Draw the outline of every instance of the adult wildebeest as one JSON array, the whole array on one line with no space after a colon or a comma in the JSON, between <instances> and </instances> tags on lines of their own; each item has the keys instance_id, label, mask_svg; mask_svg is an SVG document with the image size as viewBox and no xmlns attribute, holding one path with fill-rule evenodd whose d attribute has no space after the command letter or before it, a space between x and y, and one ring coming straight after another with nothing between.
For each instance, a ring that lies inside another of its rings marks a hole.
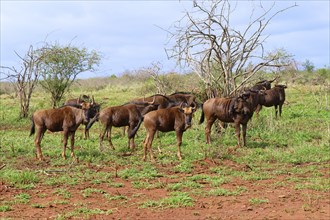
<instances>
[{"instance_id":1,"label":"adult wildebeest","mask_svg":"<svg viewBox=\"0 0 330 220\"><path fill-rule=\"evenodd\" d=\"M137 98L131 101L132 102L153 102L153 103L158 105L158 109L163 109L172 107L180 104L181 103L177 103L169 99L167 96L159 94L157 94L144 98Z\"/></svg>"},{"instance_id":2,"label":"adult wildebeest","mask_svg":"<svg viewBox=\"0 0 330 220\"><path fill-rule=\"evenodd\" d=\"M278 105L279 107L279 115L281 118L282 110L282 105L284 104L285 98L285 88L287 88L287 86L283 85L274 85L276 86L272 88L264 91L264 96L261 100L261 101L256 110L256 114L258 114L263 106L268 107L274 106L275 108L275 113L277 119L278 111Z\"/></svg>"},{"instance_id":3,"label":"adult wildebeest","mask_svg":"<svg viewBox=\"0 0 330 220\"><path fill-rule=\"evenodd\" d=\"M80 124L88 122L89 119L90 103L81 103L82 108L80 109L73 107L69 106L65 106L61 108L56 109L52 109L40 110L35 112L32 117L32 125L30 133L30 136L35 133L35 129L37 130L35 140L36 152L36 156L38 160L43 160L43 156L41 150L40 144L44 134L46 130L53 132L64 131L64 137L63 142L64 146L62 156L65 160L66 156L65 155L68 137L70 136L71 142L71 157L75 158L74 151L74 139L75 133Z\"/></svg>"},{"instance_id":4,"label":"adult wildebeest","mask_svg":"<svg viewBox=\"0 0 330 220\"><path fill-rule=\"evenodd\" d=\"M252 87L250 88L253 90L267 90L271 89L271 83L275 81L278 77L276 77L272 80L263 80L258 82Z\"/></svg>"},{"instance_id":5,"label":"adult wildebeest","mask_svg":"<svg viewBox=\"0 0 330 220\"><path fill-rule=\"evenodd\" d=\"M80 95L79 98L75 98L67 100L63 105L64 106L71 106L79 108L81 108L81 105L80 104L84 102L94 102L94 98L93 95L91 100L90 97L91 96L85 95Z\"/></svg>"},{"instance_id":6,"label":"adult wildebeest","mask_svg":"<svg viewBox=\"0 0 330 220\"><path fill-rule=\"evenodd\" d=\"M200 120L200 124L204 122L204 116L207 122L205 129L206 141L209 145L211 142L210 133L211 135L211 128L213 124L218 118L221 122L230 123L234 123L235 125L236 133L238 141L238 146L241 147L240 136L240 125L242 125L243 135L243 146L247 145L246 144L246 136L247 124L249 120L253 114L253 109L248 99L251 96L244 94L237 97L231 98L213 98L206 100L202 106L202 112Z\"/></svg>"},{"instance_id":7,"label":"adult wildebeest","mask_svg":"<svg viewBox=\"0 0 330 220\"><path fill-rule=\"evenodd\" d=\"M91 118L93 118L100 110L100 104L96 103L94 99L94 97L93 95L91 100L90 97L86 95L79 95L81 96L77 99L70 99L65 102L63 106L70 106L75 107L81 109L82 107L81 103L85 103L89 102L90 104L90 108L88 117ZM87 128L87 123L82 123L85 125L84 134L84 139L90 138L89 137L89 132Z\"/></svg>"},{"instance_id":8,"label":"adult wildebeest","mask_svg":"<svg viewBox=\"0 0 330 220\"><path fill-rule=\"evenodd\" d=\"M191 125L192 116L196 109L195 107L188 106L182 103L179 107L174 107L166 109L159 109L155 111L150 112L144 116L144 125L146 129L147 133L146 137L144 141L144 155L143 159L146 160L147 148L150 155L151 160L154 160L154 156L152 152L152 144L156 131L167 132L172 131L176 131L176 134L178 150L177 155L180 160L182 159L180 148L182 142L182 138L183 132L187 130Z\"/></svg>"},{"instance_id":9,"label":"adult wildebeest","mask_svg":"<svg viewBox=\"0 0 330 220\"><path fill-rule=\"evenodd\" d=\"M134 138L137 131L139 127L143 120L143 115L150 111L158 109L158 104L146 102L136 102L134 103L129 103L119 106L115 106L106 108L102 110L91 120L87 126L87 129L89 129L95 121L99 120L103 127L103 129L100 134L100 149L103 150L103 142L105 134L107 133L107 137L111 148L114 149L111 139L111 132L112 126L119 127L128 126L128 144L131 149L135 148Z\"/></svg>"},{"instance_id":10,"label":"adult wildebeest","mask_svg":"<svg viewBox=\"0 0 330 220\"><path fill-rule=\"evenodd\" d=\"M188 106L195 107L195 108L198 107L198 102L197 104L196 98L192 93L186 92L176 92L166 96L167 97L174 103L182 103L182 102L187 104Z\"/></svg>"}]
</instances>

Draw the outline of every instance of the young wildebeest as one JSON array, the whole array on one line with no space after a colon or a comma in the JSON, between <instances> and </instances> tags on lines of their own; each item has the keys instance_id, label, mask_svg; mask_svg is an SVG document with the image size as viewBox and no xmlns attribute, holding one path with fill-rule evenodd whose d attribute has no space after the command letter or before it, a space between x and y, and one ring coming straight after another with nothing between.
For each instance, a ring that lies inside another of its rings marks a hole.
<instances>
[{"instance_id":1,"label":"young wildebeest","mask_svg":"<svg viewBox=\"0 0 330 220\"><path fill-rule=\"evenodd\" d=\"M37 130L35 140L36 152L36 156L38 160L43 160L43 156L41 150L40 144L44 134L46 130L53 132L64 131L64 137L63 142L64 146L62 156L65 160L66 156L65 155L68 137L70 136L71 142L71 157L75 159L74 150L74 140L75 132L81 123L86 123L89 119L88 114L89 116L90 103L81 103L82 109L77 108L69 106L65 106L61 108L55 109L40 110L35 112L32 117L32 125L30 133L30 136L35 133L35 129Z\"/></svg>"},{"instance_id":2,"label":"young wildebeest","mask_svg":"<svg viewBox=\"0 0 330 220\"><path fill-rule=\"evenodd\" d=\"M88 95L82 95L77 99L70 99L65 102L63 106L70 106L75 107L81 109L82 107L81 103L85 103L89 102L90 104L90 108L88 118L93 118L100 110L100 105L95 102L94 97L93 95L91 100ZM82 123L85 125L84 134L84 139L90 138L89 137L89 132L87 128L87 123Z\"/></svg>"},{"instance_id":3,"label":"young wildebeest","mask_svg":"<svg viewBox=\"0 0 330 220\"><path fill-rule=\"evenodd\" d=\"M178 150L177 155L180 160L182 159L180 148L182 142L182 138L183 132L187 130L191 125L192 116L196 109L197 108L189 106L182 104L178 107L174 107L166 109L159 109L155 111L150 112L144 116L144 125L146 129L147 133L146 137L144 141L144 155L143 159L146 160L147 148L150 155L150 159L154 161L154 156L152 150L152 144L156 131L167 132L172 131L176 131L176 134Z\"/></svg>"},{"instance_id":4,"label":"young wildebeest","mask_svg":"<svg viewBox=\"0 0 330 220\"><path fill-rule=\"evenodd\" d=\"M128 144L131 149L135 148L134 138L137 131L139 127L143 120L143 115L150 111L158 109L158 104L150 103L137 103L133 103L135 104L130 103L119 106L115 106L106 108L100 111L98 115L91 120L87 126L87 129L89 129L95 121L99 120L103 127L103 131L100 134L100 150L104 149L103 148L103 142L105 134L107 133L107 137L111 148L114 149L111 139L111 132L112 126L119 127L128 126Z\"/></svg>"},{"instance_id":5,"label":"young wildebeest","mask_svg":"<svg viewBox=\"0 0 330 220\"><path fill-rule=\"evenodd\" d=\"M281 118L282 110L282 105L284 104L285 98L285 88L287 88L287 86L283 85L274 85L276 86L271 89L267 90L264 91L264 96L261 101L256 110L256 112L257 116L263 106L268 107L274 106L275 108L275 113L277 119L278 109L278 105L279 107L279 115Z\"/></svg>"},{"instance_id":6,"label":"young wildebeest","mask_svg":"<svg viewBox=\"0 0 330 220\"><path fill-rule=\"evenodd\" d=\"M204 117L206 117L207 122L205 129L206 141L209 145L211 142L210 133L211 135L211 128L213 124L218 118L221 122L230 123L234 123L235 125L236 133L238 141L238 146L241 147L240 138L240 125L242 125L243 133L243 146L247 145L246 144L246 136L247 124L249 120L253 114L253 110L250 103L248 101L248 95L243 95L233 98L213 98L206 100L202 106L202 112L200 120L200 124L204 122Z\"/></svg>"}]
</instances>

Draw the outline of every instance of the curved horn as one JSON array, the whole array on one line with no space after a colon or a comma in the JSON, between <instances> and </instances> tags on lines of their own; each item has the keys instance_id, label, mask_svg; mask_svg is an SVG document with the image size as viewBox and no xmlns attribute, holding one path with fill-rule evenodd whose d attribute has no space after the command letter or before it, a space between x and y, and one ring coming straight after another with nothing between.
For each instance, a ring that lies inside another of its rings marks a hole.
<instances>
[{"instance_id":1,"label":"curved horn","mask_svg":"<svg viewBox=\"0 0 330 220\"><path fill-rule=\"evenodd\" d=\"M155 97L154 95L153 100L152 102L148 102L149 105L153 105L155 102Z\"/></svg>"},{"instance_id":2,"label":"curved horn","mask_svg":"<svg viewBox=\"0 0 330 220\"><path fill-rule=\"evenodd\" d=\"M92 94L92 103L90 104L95 104L94 96Z\"/></svg>"}]
</instances>

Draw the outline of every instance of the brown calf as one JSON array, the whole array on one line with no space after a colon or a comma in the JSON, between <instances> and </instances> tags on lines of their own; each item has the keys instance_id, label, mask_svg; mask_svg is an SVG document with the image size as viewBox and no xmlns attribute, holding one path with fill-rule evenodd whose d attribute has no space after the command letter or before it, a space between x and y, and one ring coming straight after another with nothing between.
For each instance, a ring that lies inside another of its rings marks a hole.
<instances>
[{"instance_id":1,"label":"brown calf","mask_svg":"<svg viewBox=\"0 0 330 220\"><path fill-rule=\"evenodd\" d=\"M147 133L146 137L144 141L144 155L143 159L146 160L147 148L150 155L150 159L154 161L154 156L152 150L152 143L156 132L159 131L164 132L175 131L176 133L177 142L178 150L177 155L180 160L182 159L180 148L182 141L183 132L187 130L191 125L192 116L196 109L190 106L185 106L182 104L178 107L174 107L166 109L159 109L155 111L150 112L144 116L144 125L146 129Z\"/></svg>"},{"instance_id":2,"label":"brown calf","mask_svg":"<svg viewBox=\"0 0 330 220\"><path fill-rule=\"evenodd\" d=\"M71 142L71 157L75 159L74 150L74 139L75 133L80 124L88 122L89 118L88 118L90 106L90 103L81 103L82 109L77 108L69 106L65 106L61 108L55 109L40 110L35 112L32 117L32 125L30 133L30 136L35 133L35 129L37 130L35 140L36 152L36 156L38 160L43 160L43 156L41 150L40 144L44 134L46 130L53 132L64 131L64 137L63 142L64 146L62 156L65 160L66 156L66 149L68 137L70 136Z\"/></svg>"}]
</instances>

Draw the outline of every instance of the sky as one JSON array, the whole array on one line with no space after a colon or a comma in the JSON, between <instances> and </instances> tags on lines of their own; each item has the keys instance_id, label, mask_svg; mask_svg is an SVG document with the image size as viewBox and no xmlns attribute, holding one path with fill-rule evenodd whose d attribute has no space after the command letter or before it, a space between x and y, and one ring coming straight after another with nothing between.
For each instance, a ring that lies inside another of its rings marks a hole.
<instances>
[{"instance_id":1,"label":"sky","mask_svg":"<svg viewBox=\"0 0 330 220\"><path fill-rule=\"evenodd\" d=\"M187 70L176 65L176 60L169 60L164 49L170 47L168 35L166 31L188 11L192 11L192 1L175 0L169 1L73 1L15 1L1 0L1 66L17 66L20 61L15 52L23 56L31 45L35 48L42 46L44 42L56 42L62 45L72 45L98 51L103 57L96 73L82 73L79 78L100 77L109 76L113 74L120 75L127 71L131 71L150 66L154 63L160 62L163 72L175 71L183 73ZM266 29L265 34L270 35L265 42L265 49L271 51L282 47L289 53L293 55L295 60L301 63L308 59L318 68L329 67L330 39L329 33L330 23L329 1L275 1L276 8L281 9L295 4L299 5L275 16ZM232 18L233 25L237 27L245 27L252 11L246 6L253 4L258 5L261 1L237 1L235 14ZM261 3L267 4L266 0Z\"/></svg>"}]
</instances>

